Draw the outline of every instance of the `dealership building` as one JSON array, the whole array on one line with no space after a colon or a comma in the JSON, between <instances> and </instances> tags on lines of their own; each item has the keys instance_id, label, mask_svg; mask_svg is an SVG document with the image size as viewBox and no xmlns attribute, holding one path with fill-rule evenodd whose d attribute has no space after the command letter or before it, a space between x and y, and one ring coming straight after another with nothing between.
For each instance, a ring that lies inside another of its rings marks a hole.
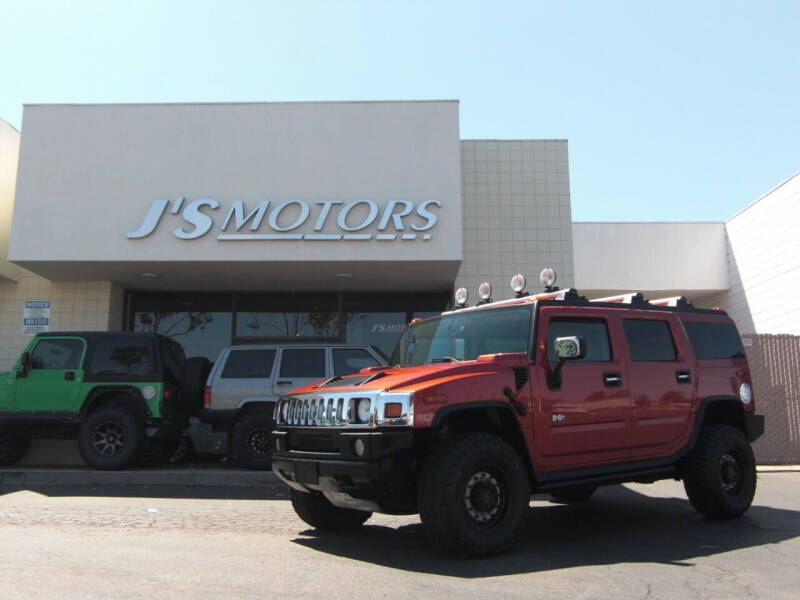
<instances>
[{"instance_id":1,"label":"dealership building","mask_svg":"<svg viewBox=\"0 0 800 600\"><path fill-rule=\"evenodd\" d=\"M21 133L0 120L0 369L8 369L36 331L103 330L155 331L174 337L190 354L214 358L222 345L276 340L333 341L374 344L388 355L411 317L432 315L450 306L453 289L466 286L474 303L480 282L491 282L496 300L510 296L508 281L515 272L527 274L529 290L538 289L537 275L543 266L555 267L561 287L574 287L590 298L637 290L652 298L683 295L699 306L722 306L732 315L743 333L800 335L800 237L800 176L794 175L724 222L646 223L581 223L572 221L567 140L461 140L458 101L101 105L25 105Z\"/></svg>"}]
</instances>

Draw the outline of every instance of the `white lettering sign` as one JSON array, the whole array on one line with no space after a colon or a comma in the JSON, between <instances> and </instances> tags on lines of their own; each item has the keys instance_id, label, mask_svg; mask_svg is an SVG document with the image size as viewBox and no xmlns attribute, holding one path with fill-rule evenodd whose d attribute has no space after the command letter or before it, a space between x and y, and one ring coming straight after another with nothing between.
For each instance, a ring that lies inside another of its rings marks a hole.
<instances>
[{"instance_id":1,"label":"white lettering sign","mask_svg":"<svg viewBox=\"0 0 800 600\"><path fill-rule=\"evenodd\" d=\"M22 335L32 335L49 331L51 304L50 300L25 300L24 303L22 323Z\"/></svg>"},{"instance_id":2,"label":"white lettering sign","mask_svg":"<svg viewBox=\"0 0 800 600\"><path fill-rule=\"evenodd\" d=\"M184 221L171 231L175 237L185 240L202 238L216 227L215 217L223 217L215 238L222 241L273 240L377 240L390 241L398 239L408 241L419 239L426 241L432 239L431 231L439 221L435 210L443 206L439 200L426 200L416 204L407 200L391 200L382 208L374 200L360 199L347 202L340 200L320 200L312 203L302 200L289 200L273 205L267 199L249 207L241 200L232 201L227 209L213 198L201 198L189 202L184 206L185 197L178 197L173 200L158 199L153 201L138 228L126 234L127 239L142 239L155 232L166 212ZM322 233L327 224L330 232Z\"/></svg>"}]
</instances>

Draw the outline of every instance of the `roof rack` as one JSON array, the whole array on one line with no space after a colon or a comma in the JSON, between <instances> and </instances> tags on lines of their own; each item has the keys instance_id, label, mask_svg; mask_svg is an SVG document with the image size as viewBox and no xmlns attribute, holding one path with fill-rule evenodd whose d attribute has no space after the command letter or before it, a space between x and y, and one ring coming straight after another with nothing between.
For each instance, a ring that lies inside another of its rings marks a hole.
<instances>
[{"instance_id":1,"label":"roof rack","mask_svg":"<svg viewBox=\"0 0 800 600\"><path fill-rule=\"evenodd\" d=\"M651 305L673 307L677 307L692 306L684 296L675 296L673 297L668 297L649 301Z\"/></svg>"},{"instance_id":2,"label":"roof rack","mask_svg":"<svg viewBox=\"0 0 800 600\"><path fill-rule=\"evenodd\" d=\"M601 298L591 299L590 302L618 303L627 304L636 304L647 303L647 301L641 292L633 292Z\"/></svg>"}]
</instances>

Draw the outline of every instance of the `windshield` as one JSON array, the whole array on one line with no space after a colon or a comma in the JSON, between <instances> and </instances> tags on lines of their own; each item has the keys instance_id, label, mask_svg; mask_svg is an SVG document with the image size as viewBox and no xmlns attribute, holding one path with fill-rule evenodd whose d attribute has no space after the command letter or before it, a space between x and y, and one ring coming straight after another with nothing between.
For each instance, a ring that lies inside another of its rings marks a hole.
<instances>
[{"instance_id":1,"label":"windshield","mask_svg":"<svg viewBox=\"0 0 800 600\"><path fill-rule=\"evenodd\" d=\"M428 319L408 328L402 337L392 357L391 364L402 365L419 365L437 361L462 360L473 360L480 355L487 354L518 352L528 353L532 315L532 305L523 305L504 308L459 312L436 318Z\"/></svg>"}]
</instances>

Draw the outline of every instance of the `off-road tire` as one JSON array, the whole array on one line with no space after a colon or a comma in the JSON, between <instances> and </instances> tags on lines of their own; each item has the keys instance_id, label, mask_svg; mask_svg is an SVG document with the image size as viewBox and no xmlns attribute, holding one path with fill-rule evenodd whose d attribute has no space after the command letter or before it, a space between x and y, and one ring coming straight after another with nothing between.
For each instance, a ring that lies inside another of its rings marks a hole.
<instances>
[{"instance_id":1,"label":"off-road tire","mask_svg":"<svg viewBox=\"0 0 800 600\"><path fill-rule=\"evenodd\" d=\"M271 435L274 428L274 422L270 414L265 411L259 411L246 414L239 418L234 428L233 437L234 448L239 461L248 468L254 470L265 470L269 469L274 451L274 443Z\"/></svg>"},{"instance_id":2,"label":"off-road tire","mask_svg":"<svg viewBox=\"0 0 800 600\"><path fill-rule=\"evenodd\" d=\"M211 363L204 357L193 357L186 360L183 371L181 382L181 405L178 407L181 412L181 416L196 416L204 406L204 398L206 382L211 369Z\"/></svg>"},{"instance_id":3,"label":"off-road tire","mask_svg":"<svg viewBox=\"0 0 800 600\"><path fill-rule=\"evenodd\" d=\"M149 438L145 438L142 449L137 461L138 465L143 466L159 466L164 464L171 460L175 453L180 442L180 437L176 436L171 437Z\"/></svg>"},{"instance_id":4,"label":"off-road tire","mask_svg":"<svg viewBox=\"0 0 800 600\"><path fill-rule=\"evenodd\" d=\"M136 463L144 443L144 426L140 415L134 407L120 405L110 405L101 407L91 412L81 424L78 434L78 443L80 452L87 465L99 470L122 470Z\"/></svg>"},{"instance_id":5,"label":"off-road tire","mask_svg":"<svg viewBox=\"0 0 800 600\"><path fill-rule=\"evenodd\" d=\"M318 492L307 493L290 488L291 503L296 513L305 523L319 530L343 530L354 529L360 526L371 517L372 513L368 512L336 507L322 494Z\"/></svg>"},{"instance_id":6,"label":"off-road tire","mask_svg":"<svg viewBox=\"0 0 800 600\"><path fill-rule=\"evenodd\" d=\"M30 437L26 436L11 434L0 434L0 466L6 466L14 464L22 458L26 453L30 444Z\"/></svg>"},{"instance_id":7,"label":"off-road tire","mask_svg":"<svg viewBox=\"0 0 800 600\"><path fill-rule=\"evenodd\" d=\"M434 547L443 552L460 557L477 557L503 553L512 547L519 537L522 519L529 504L530 490L527 472L519 455L501 438L490 434L478 433L461 435L436 447L425 463L420 481L418 498L420 514L425 532Z\"/></svg>"},{"instance_id":8,"label":"off-road tire","mask_svg":"<svg viewBox=\"0 0 800 600\"><path fill-rule=\"evenodd\" d=\"M756 488L756 471L754 454L750 445L742 432L735 427L723 425L703 426L697 444L682 464L684 487L690 502L700 514L713 519L728 519L740 516L750 507Z\"/></svg>"},{"instance_id":9,"label":"off-road tire","mask_svg":"<svg viewBox=\"0 0 800 600\"><path fill-rule=\"evenodd\" d=\"M549 494L554 502L567 504L585 502L593 495L597 488L595 485L580 485L561 489L550 492Z\"/></svg>"}]
</instances>

